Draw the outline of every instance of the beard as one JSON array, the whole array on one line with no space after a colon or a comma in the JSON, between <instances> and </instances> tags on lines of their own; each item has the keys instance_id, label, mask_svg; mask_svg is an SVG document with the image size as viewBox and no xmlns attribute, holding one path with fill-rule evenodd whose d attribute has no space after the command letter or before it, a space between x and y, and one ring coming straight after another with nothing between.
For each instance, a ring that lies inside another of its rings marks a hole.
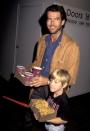
<instances>
[{"instance_id":1,"label":"beard","mask_svg":"<svg viewBox=\"0 0 90 131\"><path fill-rule=\"evenodd\" d=\"M58 34L56 33L61 32L63 28L61 27L59 28L55 29L57 30L49 29L48 30L51 35L52 34Z\"/></svg>"}]
</instances>

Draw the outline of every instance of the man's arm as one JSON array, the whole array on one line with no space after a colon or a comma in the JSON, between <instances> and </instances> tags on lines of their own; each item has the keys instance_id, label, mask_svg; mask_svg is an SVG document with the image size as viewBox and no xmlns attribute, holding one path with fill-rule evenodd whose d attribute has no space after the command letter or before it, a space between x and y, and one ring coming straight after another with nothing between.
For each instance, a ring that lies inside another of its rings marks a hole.
<instances>
[{"instance_id":1,"label":"man's arm","mask_svg":"<svg viewBox=\"0 0 90 131\"><path fill-rule=\"evenodd\" d=\"M46 121L54 124L63 124L61 123L66 124L67 122L68 121L61 119L63 118L57 117L50 120L48 120Z\"/></svg>"},{"instance_id":2,"label":"man's arm","mask_svg":"<svg viewBox=\"0 0 90 131\"><path fill-rule=\"evenodd\" d=\"M47 85L49 84L49 79L46 77L41 76L37 76L33 78L31 82L30 80L30 86L33 87L33 86L36 87Z\"/></svg>"},{"instance_id":3,"label":"man's arm","mask_svg":"<svg viewBox=\"0 0 90 131\"><path fill-rule=\"evenodd\" d=\"M80 51L78 46L74 47L76 48L72 48L72 52L74 53L70 54L71 55L69 59L71 60L71 67L69 67L69 72L71 76L72 80L71 78L70 85L75 84L78 72L80 60Z\"/></svg>"}]
</instances>

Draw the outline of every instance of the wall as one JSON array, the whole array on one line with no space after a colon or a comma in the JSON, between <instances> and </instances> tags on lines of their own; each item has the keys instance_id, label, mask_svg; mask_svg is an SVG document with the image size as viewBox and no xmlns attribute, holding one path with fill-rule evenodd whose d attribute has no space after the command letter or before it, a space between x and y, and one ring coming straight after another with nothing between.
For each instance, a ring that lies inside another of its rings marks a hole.
<instances>
[{"instance_id":1,"label":"wall","mask_svg":"<svg viewBox=\"0 0 90 131\"><path fill-rule=\"evenodd\" d=\"M1 12L0 27L0 75L2 75L5 79L9 79L10 75L13 70L14 58L15 42L16 32L17 16L17 1L11 2L10 0L7 2L3 1L0 5L1 9L0 7Z\"/></svg>"}]
</instances>

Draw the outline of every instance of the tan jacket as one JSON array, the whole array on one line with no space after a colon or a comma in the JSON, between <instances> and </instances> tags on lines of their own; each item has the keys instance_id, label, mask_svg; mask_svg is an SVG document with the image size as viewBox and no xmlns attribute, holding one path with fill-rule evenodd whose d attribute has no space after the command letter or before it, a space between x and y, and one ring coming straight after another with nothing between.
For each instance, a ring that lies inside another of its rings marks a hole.
<instances>
[{"instance_id":1,"label":"tan jacket","mask_svg":"<svg viewBox=\"0 0 90 131\"><path fill-rule=\"evenodd\" d=\"M71 78L70 85L75 84L77 74L79 65L80 53L78 45L75 43L76 42L72 40L67 34L63 33L62 39L60 44L56 49L53 55L50 68L50 73L54 70L58 68L64 69L69 71L69 72L71 76ZM44 36L40 38L38 42L38 46L36 58L33 64L31 65L34 66L41 66L42 61L44 54L46 46L45 41L45 36L47 35L44 35Z\"/></svg>"}]
</instances>

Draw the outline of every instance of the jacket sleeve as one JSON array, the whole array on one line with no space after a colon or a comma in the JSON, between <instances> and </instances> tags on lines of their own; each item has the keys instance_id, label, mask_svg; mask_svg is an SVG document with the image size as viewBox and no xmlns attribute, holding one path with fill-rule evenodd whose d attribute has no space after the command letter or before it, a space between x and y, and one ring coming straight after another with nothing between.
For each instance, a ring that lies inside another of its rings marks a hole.
<instances>
[{"instance_id":1,"label":"jacket sleeve","mask_svg":"<svg viewBox=\"0 0 90 131\"><path fill-rule=\"evenodd\" d=\"M33 66L40 66L41 64L41 54L42 44L41 39L40 39L37 44L36 53L35 59L32 64L28 65L27 64L27 68L26 66L27 70L31 71L29 70L31 70Z\"/></svg>"},{"instance_id":2,"label":"jacket sleeve","mask_svg":"<svg viewBox=\"0 0 90 131\"><path fill-rule=\"evenodd\" d=\"M76 44L72 44L67 50L67 54L66 54L68 58L67 59L67 69L69 72L71 76L71 79L69 84L71 85L75 84L78 71L79 67L80 59L80 52L79 48Z\"/></svg>"}]
</instances>

